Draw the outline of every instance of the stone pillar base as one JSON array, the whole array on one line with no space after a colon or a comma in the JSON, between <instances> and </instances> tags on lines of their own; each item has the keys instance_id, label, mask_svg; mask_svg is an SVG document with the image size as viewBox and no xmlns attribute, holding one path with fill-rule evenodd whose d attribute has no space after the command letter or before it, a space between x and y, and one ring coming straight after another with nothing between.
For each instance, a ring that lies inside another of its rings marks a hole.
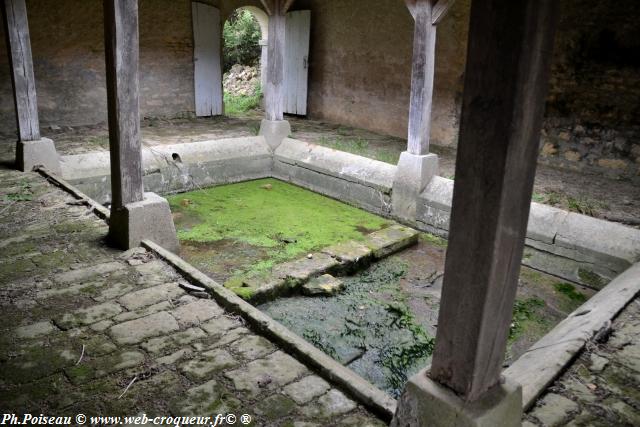
<instances>
[{"instance_id":1,"label":"stone pillar base","mask_svg":"<svg viewBox=\"0 0 640 427\"><path fill-rule=\"evenodd\" d=\"M142 240L149 239L166 249L175 253L179 252L179 244L168 201L154 193L144 193L144 200L128 204L119 209L112 209L109 224L109 240L114 246L125 250L139 246Z\"/></svg>"},{"instance_id":2,"label":"stone pillar base","mask_svg":"<svg viewBox=\"0 0 640 427\"><path fill-rule=\"evenodd\" d=\"M393 184L392 191L392 214L398 218L413 221L416 219L416 210L418 197L426 187L433 177L438 171L438 158L436 154L419 155L415 155L406 151L401 154Z\"/></svg>"},{"instance_id":3,"label":"stone pillar base","mask_svg":"<svg viewBox=\"0 0 640 427\"><path fill-rule=\"evenodd\" d=\"M424 369L409 380L399 401L396 413L391 424L392 427L418 427L422 426L441 427L520 427L522 423L522 390L520 385L508 380L492 388L480 399L474 402L466 402L459 397L449 389L428 378L427 374L428 370Z\"/></svg>"},{"instance_id":4,"label":"stone pillar base","mask_svg":"<svg viewBox=\"0 0 640 427\"><path fill-rule=\"evenodd\" d=\"M53 141L47 138L41 138L40 140L28 141L18 141L16 147L16 165L17 169L24 172L31 171L38 166L44 166L51 172L57 175L61 174L60 160Z\"/></svg>"},{"instance_id":5,"label":"stone pillar base","mask_svg":"<svg viewBox=\"0 0 640 427\"><path fill-rule=\"evenodd\" d=\"M269 147L274 151L282 142L286 138L291 134L291 127L288 121L284 120L280 121L275 121L264 119L262 119L259 135L264 136Z\"/></svg>"}]
</instances>

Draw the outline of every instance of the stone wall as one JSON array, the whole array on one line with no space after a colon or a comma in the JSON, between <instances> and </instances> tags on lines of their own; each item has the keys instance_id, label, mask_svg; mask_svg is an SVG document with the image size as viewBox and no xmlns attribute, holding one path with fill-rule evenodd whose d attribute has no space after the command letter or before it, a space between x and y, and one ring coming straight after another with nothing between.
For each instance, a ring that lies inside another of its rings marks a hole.
<instances>
[{"instance_id":1,"label":"stone wall","mask_svg":"<svg viewBox=\"0 0 640 427\"><path fill-rule=\"evenodd\" d=\"M41 124L45 126L55 124L73 125L90 124L106 121L106 92L102 0L27 0L27 5ZM191 2L187 0L140 0L140 83L141 91L140 106L142 116L175 116L194 110L193 67L193 50L191 16ZM14 106L3 28L0 49L0 132L7 133L15 132Z\"/></svg>"},{"instance_id":2,"label":"stone wall","mask_svg":"<svg viewBox=\"0 0 640 427\"><path fill-rule=\"evenodd\" d=\"M400 137L406 137L411 74L412 45L414 24L403 0L377 0L373 2L358 0L297 0L295 8L312 10L309 105L310 117L364 128ZM438 34L432 137L435 143L447 145L457 140L459 102L461 98L467 35L469 0L458 0L451 11L451 15L439 25Z\"/></svg>"},{"instance_id":3,"label":"stone wall","mask_svg":"<svg viewBox=\"0 0 640 427\"><path fill-rule=\"evenodd\" d=\"M577 169L599 170L615 177L639 178L640 167L640 27L637 20L640 15L640 3L635 0L624 0L613 2L603 2L595 0L572 0L561 2L561 17L554 54L553 70L547 106L547 118L543 135L543 146L541 160L546 163Z\"/></svg>"},{"instance_id":4,"label":"stone wall","mask_svg":"<svg viewBox=\"0 0 640 427\"><path fill-rule=\"evenodd\" d=\"M592 170L617 177L638 178L640 163L640 144L638 120L640 116L640 28L637 24L640 8L638 0L623 0L611 3L594 0L566 0L561 3L561 20L557 37L545 128L542 137L542 162L569 168ZM309 110L312 118L351 125L406 138L412 51L413 21L402 0L382 0L371 2L360 0L297 0L296 8L312 9ZM436 145L456 145L460 102L462 94L470 0L458 0L438 28L434 101L431 137Z\"/></svg>"}]
</instances>

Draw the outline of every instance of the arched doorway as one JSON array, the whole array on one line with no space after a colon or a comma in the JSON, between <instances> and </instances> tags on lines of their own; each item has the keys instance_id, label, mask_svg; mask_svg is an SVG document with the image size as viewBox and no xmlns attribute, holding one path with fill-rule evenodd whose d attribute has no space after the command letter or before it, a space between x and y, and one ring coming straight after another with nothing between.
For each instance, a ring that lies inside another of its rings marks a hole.
<instances>
[{"instance_id":1,"label":"arched doorway","mask_svg":"<svg viewBox=\"0 0 640 427\"><path fill-rule=\"evenodd\" d=\"M236 116L260 114L258 111L262 101L263 76L267 58L268 17L266 13L257 7L251 6L245 6L234 10L225 21L223 29L223 47L222 51L223 61L223 76L224 110L226 115Z\"/></svg>"}]
</instances>

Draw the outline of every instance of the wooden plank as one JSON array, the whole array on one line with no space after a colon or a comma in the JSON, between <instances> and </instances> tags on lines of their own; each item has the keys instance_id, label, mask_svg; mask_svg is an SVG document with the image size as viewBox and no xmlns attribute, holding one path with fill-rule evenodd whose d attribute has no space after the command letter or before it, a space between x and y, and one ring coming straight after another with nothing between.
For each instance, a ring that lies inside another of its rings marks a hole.
<instances>
[{"instance_id":1,"label":"wooden plank","mask_svg":"<svg viewBox=\"0 0 640 427\"><path fill-rule=\"evenodd\" d=\"M415 21L410 102L408 132L408 152L416 155L425 155L429 153L429 144L435 65L436 27L432 24L433 0L414 0L410 8Z\"/></svg>"},{"instance_id":2,"label":"wooden plank","mask_svg":"<svg viewBox=\"0 0 640 427\"><path fill-rule=\"evenodd\" d=\"M476 400L499 381L512 315L532 193L556 17L556 0L486 0L472 2L468 51L451 220L451 227L435 348L430 374L431 378L452 389L468 401Z\"/></svg>"},{"instance_id":3,"label":"wooden plank","mask_svg":"<svg viewBox=\"0 0 640 427\"><path fill-rule=\"evenodd\" d=\"M537 342L504 372L506 376L522 385L524 410L530 408L551 383L562 373L567 366L592 338L599 332L608 327L610 321L615 318L622 309L640 293L640 263L637 263L617 277L604 288L571 314Z\"/></svg>"},{"instance_id":4,"label":"wooden plank","mask_svg":"<svg viewBox=\"0 0 640 427\"><path fill-rule=\"evenodd\" d=\"M223 113L223 102L221 48L221 32L220 13L219 9L209 5L197 2L192 2L192 7L194 42L194 80L196 117L220 115Z\"/></svg>"},{"instance_id":5,"label":"wooden plank","mask_svg":"<svg viewBox=\"0 0 640 427\"><path fill-rule=\"evenodd\" d=\"M282 8L282 12L283 14L287 14L287 13L293 4L295 0L286 0Z\"/></svg>"},{"instance_id":6,"label":"wooden plank","mask_svg":"<svg viewBox=\"0 0 640 427\"><path fill-rule=\"evenodd\" d=\"M106 74L107 86L109 133L110 147L112 200L112 210L120 208L127 204L143 200L142 165L139 114L139 82L138 78L139 58L138 27L138 0L104 0Z\"/></svg>"},{"instance_id":7,"label":"wooden plank","mask_svg":"<svg viewBox=\"0 0 640 427\"><path fill-rule=\"evenodd\" d=\"M437 25L446 15L449 10L454 4L455 0L438 0L433 9L432 20L432 25Z\"/></svg>"},{"instance_id":8,"label":"wooden plank","mask_svg":"<svg viewBox=\"0 0 640 427\"><path fill-rule=\"evenodd\" d=\"M261 2L265 10L268 15L273 15L275 9L273 3L276 0L261 0Z\"/></svg>"},{"instance_id":9,"label":"wooden plank","mask_svg":"<svg viewBox=\"0 0 640 427\"><path fill-rule=\"evenodd\" d=\"M310 41L310 22L311 18L310 11L296 11L287 14L286 23L286 49L284 82L285 102L284 112L289 114L306 115L307 111L308 69L309 41Z\"/></svg>"},{"instance_id":10,"label":"wooden plank","mask_svg":"<svg viewBox=\"0 0 640 427\"><path fill-rule=\"evenodd\" d=\"M284 98L284 64L286 44L286 16L278 12L281 11L282 0L274 0L273 5L275 13L270 16L269 23L268 52L268 61L266 69L265 106L266 119L274 121L283 120Z\"/></svg>"},{"instance_id":11,"label":"wooden plank","mask_svg":"<svg viewBox=\"0 0 640 427\"><path fill-rule=\"evenodd\" d=\"M21 141L32 141L40 139L40 133L36 91L31 49L29 30L25 0L3 0L3 15L11 72L18 132L19 137Z\"/></svg>"}]
</instances>

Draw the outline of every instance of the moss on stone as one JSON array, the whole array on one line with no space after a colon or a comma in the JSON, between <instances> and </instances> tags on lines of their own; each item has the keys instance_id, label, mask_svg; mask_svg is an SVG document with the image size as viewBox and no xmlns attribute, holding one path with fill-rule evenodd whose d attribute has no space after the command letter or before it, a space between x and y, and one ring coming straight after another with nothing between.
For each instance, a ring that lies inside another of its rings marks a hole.
<instances>
[{"instance_id":1,"label":"moss on stone","mask_svg":"<svg viewBox=\"0 0 640 427\"><path fill-rule=\"evenodd\" d=\"M578 268L578 276L582 282L588 286L592 287L596 289L601 289L607 283L601 276L594 272L586 269Z\"/></svg>"},{"instance_id":2,"label":"moss on stone","mask_svg":"<svg viewBox=\"0 0 640 427\"><path fill-rule=\"evenodd\" d=\"M253 274L270 270L275 264L290 260L333 244L352 240L361 241L367 233L388 226L391 222L383 218L318 194L274 179L258 180L216 187L172 196L168 198L173 212L179 239L187 245L212 243L231 239L242 245L260 248L263 256L243 265L228 264L227 268L238 274Z\"/></svg>"}]
</instances>

